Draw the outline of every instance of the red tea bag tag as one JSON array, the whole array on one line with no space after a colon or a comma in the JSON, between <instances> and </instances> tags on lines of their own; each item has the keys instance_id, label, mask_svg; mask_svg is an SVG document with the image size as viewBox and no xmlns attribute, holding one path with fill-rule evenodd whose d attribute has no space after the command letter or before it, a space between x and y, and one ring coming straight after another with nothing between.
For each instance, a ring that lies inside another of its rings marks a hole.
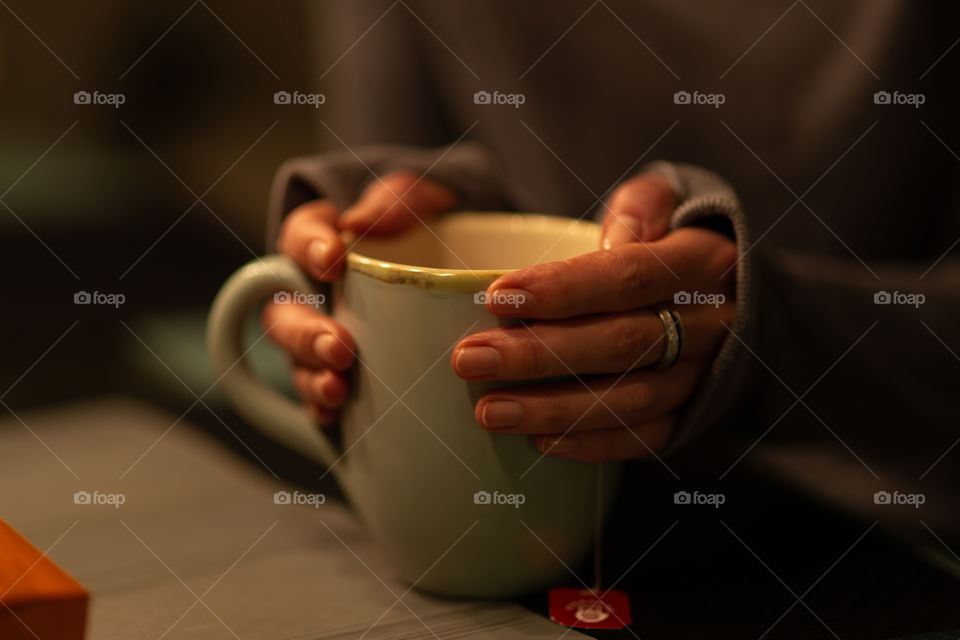
<instances>
[{"instance_id":1,"label":"red tea bag tag","mask_svg":"<svg viewBox=\"0 0 960 640\"><path fill-rule=\"evenodd\" d=\"M631 623L629 599L626 593L616 590L593 590L567 587L558 587L550 590L548 596L550 618L555 622L569 627L603 629L622 629Z\"/></svg>"}]
</instances>

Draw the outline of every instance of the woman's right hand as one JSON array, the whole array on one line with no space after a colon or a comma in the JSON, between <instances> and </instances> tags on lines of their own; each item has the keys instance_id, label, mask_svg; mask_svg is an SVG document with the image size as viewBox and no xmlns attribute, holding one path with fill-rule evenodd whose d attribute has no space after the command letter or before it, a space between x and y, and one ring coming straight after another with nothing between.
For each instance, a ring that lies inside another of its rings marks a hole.
<instances>
[{"instance_id":1,"label":"woman's right hand","mask_svg":"<svg viewBox=\"0 0 960 640\"><path fill-rule=\"evenodd\" d=\"M457 195L448 187L408 172L393 172L370 184L355 203L342 213L328 200L315 200L299 206L286 216L280 230L277 250L293 259L307 275L319 281L330 282L340 275L346 248L338 232L345 230L361 235L387 236L399 233L419 222L457 207ZM262 311L262 324L270 339L290 356L295 387L319 423L328 426L334 423L337 411L346 397L348 390L346 372L355 360L353 338L341 325L308 305L274 303L271 299Z\"/></svg>"}]
</instances>

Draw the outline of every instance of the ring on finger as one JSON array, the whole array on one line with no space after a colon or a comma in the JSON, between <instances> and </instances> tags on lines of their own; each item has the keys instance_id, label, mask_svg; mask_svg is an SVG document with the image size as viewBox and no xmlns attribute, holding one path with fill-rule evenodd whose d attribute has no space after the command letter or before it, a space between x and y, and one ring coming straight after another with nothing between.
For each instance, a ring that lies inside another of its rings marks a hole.
<instances>
[{"instance_id":1,"label":"ring on finger","mask_svg":"<svg viewBox=\"0 0 960 640\"><path fill-rule=\"evenodd\" d=\"M685 341L685 329L678 312L673 309L664 307L655 311L663 326L666 343L662 356L655 366L660 370L665 370L674 365L680 357Z\"/></svg>"}]
</instances>

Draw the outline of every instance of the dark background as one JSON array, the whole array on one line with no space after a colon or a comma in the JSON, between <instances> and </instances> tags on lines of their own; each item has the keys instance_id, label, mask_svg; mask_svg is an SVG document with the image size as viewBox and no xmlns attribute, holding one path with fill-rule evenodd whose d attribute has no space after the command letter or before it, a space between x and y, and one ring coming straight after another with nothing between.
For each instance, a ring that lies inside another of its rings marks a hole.
<instances>
[{"instance_id":1,"label":"dark background","mask_svg":"<svg viewBox=\"0 0 960 640\"><path fill-rule=\"evenodd\" d=\"M309 91L318 74L310 72L302 2L282 3L268 11L252 3L139 3L103 2L81 6L64 2L11 2L0 10L0 123L3 141L0 161L0 254L4 270L2 332L8 337L0 369L0 387L6 391L31 365L36 365L3 399L18 408L94 394L123 392L143 384L129 369L153 358L121 322L140 334L178 321L196 329L219 284L240 264L264 252L266 198L274 170L284 158L317 149L320 142L314 109L273 104L273 93L281 88ZM75 291L122 293L127 299L121 308L73 305ZM74 104L73 93L79 90L123 93L127 101L120 107ZM149 383L155 395L168 385L176 394L179 383L169 375ZM171 357L163 336L148 342L161 358ZM61 335L62 339L41 361L35 362Z\"/></svg>"},{"instance_id":2,"label":"dark background","mask_svg":"<svg viewBox=\"0 0 960 640\"><path fill-rule=\"evenodd\" d=\"M212 382L203 351L203 326L207 306L223 280L242 263L272 248L264 247L265 205L273 172L284 158L324 148L318 112L307 106L274 105L275 90L320 91L304 15L317 9L299 1L270 5L209 0L205 3L39 2L8 0L0 10L0 235L4 350L0 365L0 397L10 413L105 394L133 394L182 414L244 457L251 456L225 428L228 424L268 465L304 485L313 486L317 475L306 462L252 432L227 409L214 391L206 401L225 421L194 401ZM831 565L871 524L844 517L751 471L720 488L732 499L725 530L713 514L684 512L641 498L645 487L666 482L657 470L635 469L608 530L607 575L620 576L655 538L678 520L677 531L625 576L622 586L633 595L634 634L644 638L758 638L807 588L816 585L803 600L829 624L827 628L799 603L767 634L772 638L879 638L960 627L960 590L956 579L924 562L893 538L874 533L832 569ZM127 301L119 308L73 304L76 291L122 293ZM122 107L73 104L78 90L124 93ZM689 479L704 468L682 458L673 464ZM524 604L545 613L545 598L537 595ZM283 363L265 354L266 367ZM636 637L608 632L600 637Z\"/></svg>"}]
</instances>

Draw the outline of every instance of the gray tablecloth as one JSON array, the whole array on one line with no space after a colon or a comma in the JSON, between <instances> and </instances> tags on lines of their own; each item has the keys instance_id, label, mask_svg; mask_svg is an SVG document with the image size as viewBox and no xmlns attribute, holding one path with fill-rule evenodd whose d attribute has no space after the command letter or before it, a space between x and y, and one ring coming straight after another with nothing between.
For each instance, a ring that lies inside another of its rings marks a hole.
<instances>
[{"instance_id":1,"label":"gray tablecloth","mask_svg":"<svg viewBox=\"0 0 960 640\"><path fill-rule=\"evenodd\" d=\"M560 638L567 630L512 604L450 602L426 597L401 585L361 524L340 503L330 500L318 507L273 503L276 490L294 490L241 462L178 417L126 398L107 398L87 403L24 413L0 422L0 467L5 486L0 495L0 515L87 587L93 595L88 632L90 640L204 638L280 639L365 638ZM565 638L586 637L571 631Z\"/></svg>"}]
</instances>

